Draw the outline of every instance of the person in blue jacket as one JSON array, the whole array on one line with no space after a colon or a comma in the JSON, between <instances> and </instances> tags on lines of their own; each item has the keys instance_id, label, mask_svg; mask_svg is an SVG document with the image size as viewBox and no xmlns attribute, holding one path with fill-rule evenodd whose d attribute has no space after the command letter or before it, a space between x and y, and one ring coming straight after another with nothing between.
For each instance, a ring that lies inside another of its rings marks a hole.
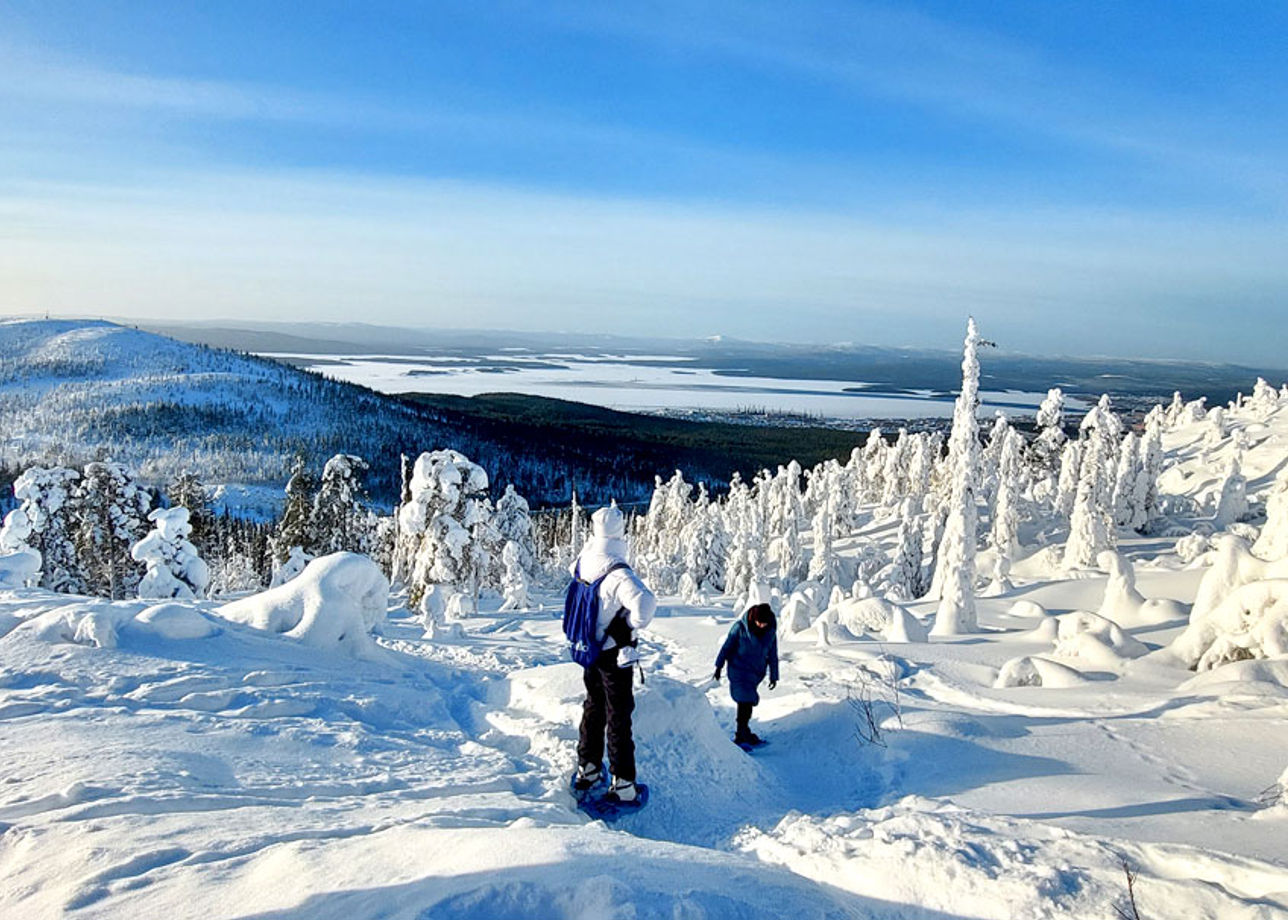
<instances>
[{"instance_id":1,"label":"person in blue jacket","mask_svg":"<svg viewBox=\"0 0 1288 920\"><path fill-rule=\"evenodd\" d=\"M760 603L752 606L732 625L716 659L714 677L716 682L720 681L723 668L727 665L731 696L737 706L737 726L734 741L741 745L756 745L762 743L761 739L750 730L749 723L754 708L759 702L758 686L769 672L769 690L776 688L779 676L775 614L768 604Z\"/></svg>"}]
</instances>

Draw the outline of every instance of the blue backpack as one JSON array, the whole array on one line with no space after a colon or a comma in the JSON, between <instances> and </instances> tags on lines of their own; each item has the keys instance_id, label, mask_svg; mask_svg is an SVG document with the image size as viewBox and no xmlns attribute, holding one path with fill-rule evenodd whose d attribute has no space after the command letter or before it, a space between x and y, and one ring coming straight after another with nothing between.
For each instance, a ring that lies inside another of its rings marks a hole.
<instances>
[{"instance_id":1,"label":"blue backpack","mask_svg":"<svg viewBox=\"0 0 1288 920\"><path fill-rule=\"evenodd\" d=\"M623 562L618 562L611 567L598 579L592 583L581 579L579 562L574 571L574 577L566 592L563 629L571 659L584 667L591 667L602 652L603 640L597 639L596 632L600 609L599 589L604 579L613 571L629 567Z\"/></svg>"}]
</instances>

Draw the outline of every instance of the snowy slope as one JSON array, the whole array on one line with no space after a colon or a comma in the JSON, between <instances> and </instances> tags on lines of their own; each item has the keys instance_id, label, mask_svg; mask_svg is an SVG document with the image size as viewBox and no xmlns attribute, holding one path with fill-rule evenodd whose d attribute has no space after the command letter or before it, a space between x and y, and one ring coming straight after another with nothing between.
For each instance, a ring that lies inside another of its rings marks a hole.
<instances>
[{"instance_id":1,"label":"snowy slope","mask_svg":"<svg viewBox=\"0 0 1288 920\"><path fill-rule=\"evenodd\" d=\"M734 713L725 688L709 681L714 654L733 616L729 606L671 606L648 630L636 721L641 776L654 789L650 806L611 828L585 819L567 795L581 690L579 670L563 661L552 595L545 609L483 613L460 621L460 637L428 639L394 600L376 645L323 641L244 626L272 597L223 611L201 601L139 616L146 602L106 603L21 589L0 595L0 914L25 917L594 917L1105 918L1124 905L1128 864L1141 917L1246 919L1288 917L1288 810L1261 799L1288 763L1288 660L1237 661L1196 675L1169 650L1215 557L1187 563L1175 552L1181 535L1210 529L1215 486L1230 449L1199 422L1169 431L1164 483L1175 533L1122 540L1119 551L1135 564L1136 586L1165 616L1123 610L1115 648L1090 638L1110 581L1106 574L1044 570L1040 546L1015 571L1016 588L978 601L982 632L924 644L811 628L781 638L783 682L756 711L755 726L771 743L749 756L728 742ZM1288 410L1232 418L1254 509L1288 456ZM337 590L303 612L352 624L366 608ZM1045 687L1002 679L1020 659L1044 662ZM863 700L871 701L880 739L861 740ZM872 525L861 538L889 539L887 522ZM934 603L907 605L924 622Z\"/></svg>"}]
</instances>

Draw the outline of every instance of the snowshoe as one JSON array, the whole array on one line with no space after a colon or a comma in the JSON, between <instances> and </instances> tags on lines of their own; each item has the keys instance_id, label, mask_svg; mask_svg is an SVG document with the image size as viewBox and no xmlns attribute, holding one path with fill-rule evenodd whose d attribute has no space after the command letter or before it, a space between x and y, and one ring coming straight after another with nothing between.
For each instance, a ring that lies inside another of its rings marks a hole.
<instances>
[{"instance_id":1,"label":"snowshoe","mask_svg":"<svg viewBox=\"0 0 1288 920\"><path fill-rule=\"evenodd\" d=\"M635 783L636 798L629 802L620 801L610 795L606 783L602 781L587 790L579 791L574 786L572 791L577 807L593 819L612 823L623 815L638 811L646 805L649 799L649 787L641 783Z\"/></svg>"}]
</instances>

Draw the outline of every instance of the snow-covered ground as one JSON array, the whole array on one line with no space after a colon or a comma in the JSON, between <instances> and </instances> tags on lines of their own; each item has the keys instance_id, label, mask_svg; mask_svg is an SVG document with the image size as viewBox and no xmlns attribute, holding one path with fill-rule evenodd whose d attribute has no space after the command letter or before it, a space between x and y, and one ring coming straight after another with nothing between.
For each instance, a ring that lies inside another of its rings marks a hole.
<instances>
[{"instance_id":1,"label":"snow-covered ground","mask_svg":"<svg viewBox=\"0 0 1288 920\"><path fill-rule=\"evenodd\" d=\"M1106 918L1127 907L1128 869L1140 917L1236 919L1288 917L1288 489L1276 482L1288 466L1288 402L1273 410L1240 410L1220 438L1210 418L1170 428L1160 486L1172 511L1152 537L1120 532L1119 554L1065 574L1053 561L1059 529L1029 532L1005 593L979 599L979 632L918 642L935 604L906 604L907 617L886 601L851 599L780 634L782 681L757 710L754 727L770 744L750 755L730 743L734 711L724 688L709 681L714 655L735 611L727 600L688 606L671 597L648 631L635 721L641 779L653 788L649 806L611 826L587 820L567 795L582 690L579 669L564 660L554 592L527 610L483 612L431 628L408 615L373 562L350 553L322 557L287 585L237 601L106 602L28 589L0 590L0 914L6 917L597 918L899 917L904 918ZM1239 455L1253 522L1264 503L1277 515L1251 553L1235 534L1251 527L1222 521L1234 456ZM842 555L870 540L888 548L898 522L877 517L837 544Z\"/></svg>"},{"instance_id":2,"label":"snow-covered ground","mask_svg":"<svg viewBox=\"0 0 1288 920\"><path fill-rule=\"evenodd\" d=\"M1067 687L993 687L1005 661L1050 652L1051 642L1034 634L1039 621L1007 614L1016 597L1041 603L1052 613L1099 606L1103 577L1018 588L1014 597L981 600L982 636L916 645L837 639L820 648L812 631L783 643L783 680L755 714L769 745L751 756L731 745L732 704L708 679L715 650L733 614L726 608L675 607L650 630L636 720L641 775L654 789L650 806L612 828L585 820L566 794L581 692L579 668L563 661L553 612L487 613L465 620L463 638L424 640L420 623L393 610L375 653L362 656L233 623L204 601L137 618L148 602L110 603L22 590L0 596L0 823L0 905L7 916L590 917L775 917L788 906L801 917L1105 917L1125 888L1122 858L1138 870L1137 901L1146 917L1268 917L1288 914L1288 814L1258 809L1258 795L1281 774L1288 745L1288 691L1281 682L1197 677L1161 655L1078 667L1083 679ZM1147 596L1192 601L1202 570L1144 569L1138 583ZM877 702L885 746L859 741L856 702L866 694ZM1161 648L1185 625L1175 621L1129 630L1137 640Z\"/></svg>"}]
</instances>

